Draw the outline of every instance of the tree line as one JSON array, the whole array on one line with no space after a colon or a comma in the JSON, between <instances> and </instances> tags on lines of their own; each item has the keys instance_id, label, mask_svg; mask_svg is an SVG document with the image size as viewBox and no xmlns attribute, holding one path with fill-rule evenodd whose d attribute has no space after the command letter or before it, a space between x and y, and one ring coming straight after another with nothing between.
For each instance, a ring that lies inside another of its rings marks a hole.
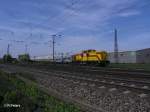
<instances>
[{"instance_id":1,"label":"tree line","mask_svg":"<svg viewBox=\"0 0 150 112\"><path fill-rule=\"evenodd\" d=\"M12 55L8 54L5 54L2 59L1 61L5 63L11 63L24 62L30 62L31 60L30 55L28 54L24 54L18 55L18 58L13 58Z\"/></svg>"}]
</instances>

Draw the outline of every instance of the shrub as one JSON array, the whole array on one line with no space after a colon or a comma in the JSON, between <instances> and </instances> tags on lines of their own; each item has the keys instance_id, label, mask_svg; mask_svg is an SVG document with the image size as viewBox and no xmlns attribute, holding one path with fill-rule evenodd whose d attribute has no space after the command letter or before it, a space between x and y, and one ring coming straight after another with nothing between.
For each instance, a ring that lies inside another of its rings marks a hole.
<instances>
[{"instance_id":1,"label":"shrub","mask_svg":"<svg viewBox=\"0 0 150 112\"><path fill-rule=\"evenodd\" d=\"M6 62L12 62L13 60L12 56L9 54L5 54L3 57L3 61Z\"/></svg>"},{"instance_id":2,"label":"shrub","mask_svg":"<svg viewBox=\"0 0 150 112\"><path fill-rule=\"evenodd\" d=\"M29 62L30 61L30 57L29 54L23 54L18 56L19 61L24 62Z\"/></svg>"}]
</instances>

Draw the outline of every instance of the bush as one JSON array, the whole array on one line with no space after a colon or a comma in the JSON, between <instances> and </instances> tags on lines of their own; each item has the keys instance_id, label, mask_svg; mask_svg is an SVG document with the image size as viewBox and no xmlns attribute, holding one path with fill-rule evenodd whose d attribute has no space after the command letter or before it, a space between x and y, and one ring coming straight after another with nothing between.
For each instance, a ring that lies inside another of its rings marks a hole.
<instances>
[{"instance_id":1,"label":"bush","mask_svg":"<svg viewBox=\"0 0 150 112\"><path fill-rule=\"evenodd\" d=\"M9 54L5 54L3 57L3 61L6 62L12 62L13 60L12 56Z\"/></svg>"},{"instance_id":2,"label":"bush","mask_svg":"<svg viewBox=\"0 0 150 112\"><path fill-rule=\"evenodd\" d=\"M29 62L30 61L30 57L29 54L23 54L18 56L19 61L24 62Z\"/></svg>"}]
</instances>

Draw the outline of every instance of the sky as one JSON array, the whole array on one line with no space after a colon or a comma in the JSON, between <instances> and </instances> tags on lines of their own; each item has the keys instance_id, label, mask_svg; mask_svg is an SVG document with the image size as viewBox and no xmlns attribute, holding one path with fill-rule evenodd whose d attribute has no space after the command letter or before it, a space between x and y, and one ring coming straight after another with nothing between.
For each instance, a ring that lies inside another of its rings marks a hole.
<instances>
[{"instance_id":1,"label":"sky","mask_svg":"<svg viewBox=\"0 0 150 112\"><path fill-rule=\"evenodd\" d=\"M32 56L44 56L52 54L52 35L62 35L56 37L56 48L55 52L58 54L63 52L66 53L75 53L84 50L89 49L104 50L108 52L113 52L114 48L114 29L118 29L118 41L119 51L130 51L142 49L150 47L150 0L86 0L0 0L0 56L2 56L6 53L8 44L10 44L10 53L15 57L26 52L26 44L27 46L27 52Z\"/></svg>"}]
</instances>

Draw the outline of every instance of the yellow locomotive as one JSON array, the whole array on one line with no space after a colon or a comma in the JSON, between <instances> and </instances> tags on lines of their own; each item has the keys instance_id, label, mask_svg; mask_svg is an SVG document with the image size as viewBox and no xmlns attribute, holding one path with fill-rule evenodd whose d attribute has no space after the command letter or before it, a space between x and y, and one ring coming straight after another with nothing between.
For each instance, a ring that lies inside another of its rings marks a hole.
<instances>
[{"instance_id":1,"label":"yellow locomotive","mask_svg":"<svg viewBox=\"0 0 150 112\"><path fill-rule=\"evenodd\" d=\"M101 51L91 50L86 50L78 54L73 55L72 57L72 61L75 63L90 64L97 64L103 66L107 65L108 63L109 65L108 57L107 59L108 55L107 52L103 51L99 52Z\"/></svg>"}]
</instances>

